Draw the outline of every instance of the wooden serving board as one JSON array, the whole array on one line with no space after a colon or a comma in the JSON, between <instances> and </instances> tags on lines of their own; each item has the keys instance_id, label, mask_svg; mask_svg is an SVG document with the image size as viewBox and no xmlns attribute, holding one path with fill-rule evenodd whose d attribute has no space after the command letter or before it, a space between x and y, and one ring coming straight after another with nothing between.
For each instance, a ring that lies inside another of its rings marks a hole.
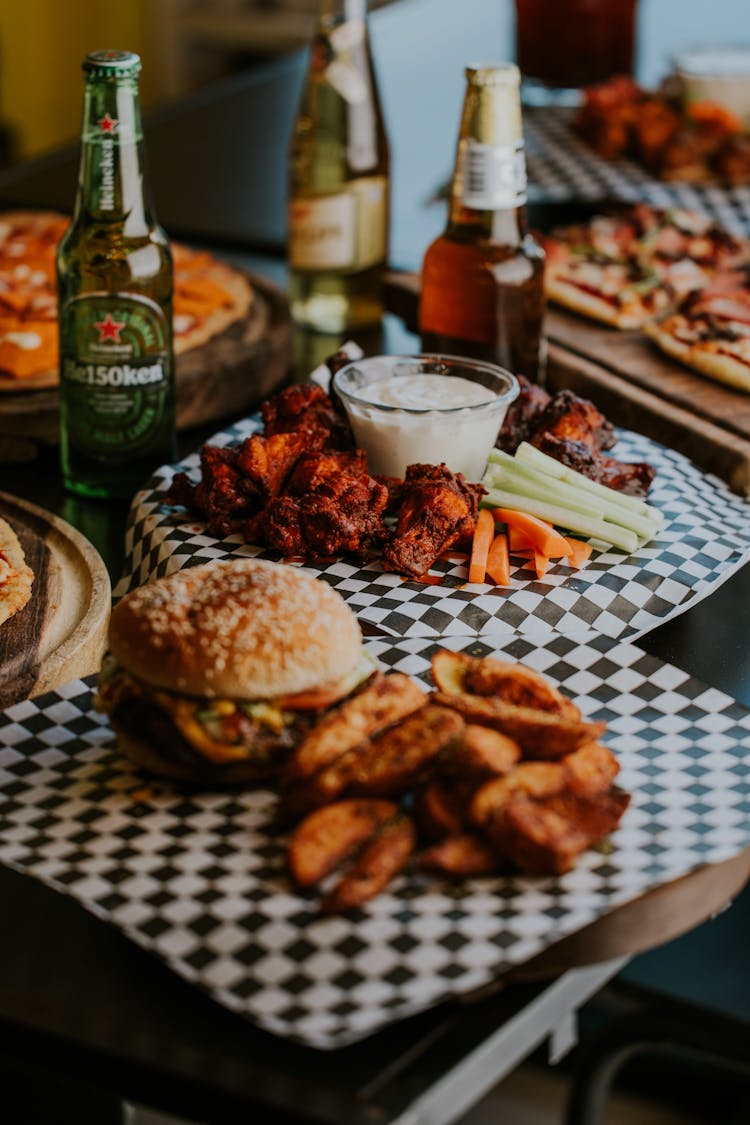
<instances>
[{"instance_id":1,"label":"wooden serving board","mask_svg":"<svg viewBox=\"0 0 750 1125\"><path fill-rule=\"evenodd\" d=\"M548 345L547 385L552 391L568 388L593 401L616 424L645 434L684 454L703 469L721 477L739 494L750 495L750 395L700 376L658 351L648 338L637 332L622 332L594 322L550 305L544 322ZM388 309L403 319L411 330L417 331L419 282L418 275L391 273L387 280L386 299Z\"/></svg>"},{"instance_id":2,"label":"wooden serving board","mask_svg":"<svg viewBox=\"0 0 750 1125\"><path fill-rule=\"evenodd\" d=\"M292 342L292 325L287 298L282 291L264 278L247 273L256 294L250 315L199 347L193 348L176 356L177 429L186 430L223 419L241 417L284 383L291 368ZM5 389L0 395L0 464L34 459L39 445L52 445L58 442L58 392L56 387L31 388L16 381L9 388L7 379Z\"/></svg>"},{"instance_id":3,"label":"wooden serving board","mask_svg":"<svg viewBox=\"0 0 750 1125\"><path fill-rule=\"evenodd\" d=\"M110 580L102 559L88 540L66 522L43 509L5 493L0 493L0 514L15 530L34 575L31 597L26 606L0 625L0 707L5 707L97 670L105 649L111 602Z\"/></svg>"}]
</instances>

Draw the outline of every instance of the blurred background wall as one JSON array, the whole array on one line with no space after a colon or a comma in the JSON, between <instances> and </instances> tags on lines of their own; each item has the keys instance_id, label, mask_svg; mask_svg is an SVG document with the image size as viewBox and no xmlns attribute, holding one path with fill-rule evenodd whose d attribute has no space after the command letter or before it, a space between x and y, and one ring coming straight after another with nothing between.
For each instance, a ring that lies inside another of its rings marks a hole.
<instances>
[{"instance_id":1,"label":"blurred background wall","mask_svg":"<svg viewBox=\"0 0 750 1125\"><path fill-rule=\"evenodd\" d=\"M30 157L77 137L81 98L80 63L86 51L111 45L136 50L143 58L142 98L146 107L162 103L236 69L251 65L271 55L288 52L308 40L318 0L34 0L0 0L0 122L5 127L9 151L5 161ZM675 52L699 46L750 46L750 0L640 0L638 17L637 78L651 86L665 75ZM422 66L442 58L441 19L452 6L463 5L467 42L482 42L487 60L514 57L513 0L371 0L370 9L390 7L372 26L375 53L398 52L399 7L423 9L424 50L415 62L414 99L419 99L418 75ZM458 106L464 81L459 65L445 74L447 104Z\"/></svg>"}]
</instances>

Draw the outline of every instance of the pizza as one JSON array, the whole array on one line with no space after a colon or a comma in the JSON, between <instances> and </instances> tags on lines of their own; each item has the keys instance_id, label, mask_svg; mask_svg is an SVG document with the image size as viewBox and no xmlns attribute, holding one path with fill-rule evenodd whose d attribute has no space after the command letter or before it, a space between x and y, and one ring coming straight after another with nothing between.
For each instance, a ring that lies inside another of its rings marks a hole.
<instances>
[{"instance_id":1,"label":"pizza","mask_svg":"<svg viewBox=\"0 0 750 1125\"><path fill-rule=\"evenodd\" d=\"M30 598L34 575L32 570L26 563L22 547L12 527L0 517L0 625L18 611L24 607Z\"/></svg>"},{"instance_id":2,"label":"pizza","mask_svg":"<svg viewBox=\"0 0 750 1125\"><path fill-rule=\"evenodd\" d=\"M669 308L685 294L703 288L725 272L737 270L749 255L749 247L708 217L683 209L662 209L640 204L614 214L594 216L591 220L556 230L542 239L547 256L545 286L548 298L581 314L622 329L638 329Z\"/></svg>"},{"instance_id":3,"label":"pizza","mask_svg":"<svg viewBox=\"0 0 750 1125\"><path fill-rule=\"evenodd\" d=\"M645 326L646 333L664 352L708 377L750 393L750 272L743 282L726 277L718 280L703 290L687 294L669 314Z\"/></svg>"},{"instance_id":4,"label":"pizza","mask_svg":"<svg viewBox=\"0 0 750 1125\"><path fill-rule=\"evenodd\" d=\"M69 222L66 217L54 212L15 211L0 215L0 387L51 386L58 381L58 341L55 263L56 248ZM203 345L252 313L254 290L246 274L221 262L206 252L194 250L178 243L172 243L175 273L173 310L174 346L176 357Z\"/></svg>"}]
</instances>

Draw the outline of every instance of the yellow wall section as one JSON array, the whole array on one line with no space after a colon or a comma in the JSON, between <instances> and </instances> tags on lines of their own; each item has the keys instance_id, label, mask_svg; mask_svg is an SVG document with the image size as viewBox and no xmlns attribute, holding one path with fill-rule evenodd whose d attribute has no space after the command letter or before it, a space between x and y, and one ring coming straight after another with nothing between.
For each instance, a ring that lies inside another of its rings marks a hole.
<instances>
[{"instance_id":1,"label":"yellow wall section","mask_svg":"<svg viewBox=\"0 0 750 1125\"><path fill-rule=\"evenodd\" d=\"M28 157L75 138L79 132L82 101L82 60L87 51L104 48L132 49L141 55L144 66L141 82L143 101L148 105L151 82L149 78L150 60L147 40L149 0L0 0L0 117L14 132L16 157Z\"/></svg>"}]
</instances>

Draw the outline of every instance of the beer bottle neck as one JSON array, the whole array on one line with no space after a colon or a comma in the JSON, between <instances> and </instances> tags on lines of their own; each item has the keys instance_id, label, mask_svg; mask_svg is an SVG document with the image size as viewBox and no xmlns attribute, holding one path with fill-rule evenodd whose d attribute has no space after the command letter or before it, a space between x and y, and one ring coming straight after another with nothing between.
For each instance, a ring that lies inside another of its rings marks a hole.
<instances>
[{"instance_id":1,"label":"beer bottle neck","mask_svg":"<svg viewBox=\"0 0 750 1125\"><path fill-rule=\"evenodd\" d=\"M355 20L366 22L367 14L367 0L320 0L319 13L319 22L324 29L329 29L339 23Z\"/></svg>"},{"instance_id":2,"label":"beer bottle neck","mask_svg":"<svg viewBox=\"0 0 750 1125\"><path fill-rule=\"evenodd\" d=\"M517 245L526 233L525 203L526 199L526 176L517 69L510 66L467 70L468 84L463 106L455 168L452 182L448 229L466 228L493 243L511 246Z\"/></svg>"},{"instance_id":3,"label":"beer bottle neck","mask_svg":"<svg viewBox=\"0 0 750 1125\"><path fill-rule=\"evenodd\" d=\"M123 224L125 235L136 235L151 226L153 222L146 173L142 128L136 79L87 81L85 86L80 168L76 213L103 222Z\"/></svg>"}]
</instances>

